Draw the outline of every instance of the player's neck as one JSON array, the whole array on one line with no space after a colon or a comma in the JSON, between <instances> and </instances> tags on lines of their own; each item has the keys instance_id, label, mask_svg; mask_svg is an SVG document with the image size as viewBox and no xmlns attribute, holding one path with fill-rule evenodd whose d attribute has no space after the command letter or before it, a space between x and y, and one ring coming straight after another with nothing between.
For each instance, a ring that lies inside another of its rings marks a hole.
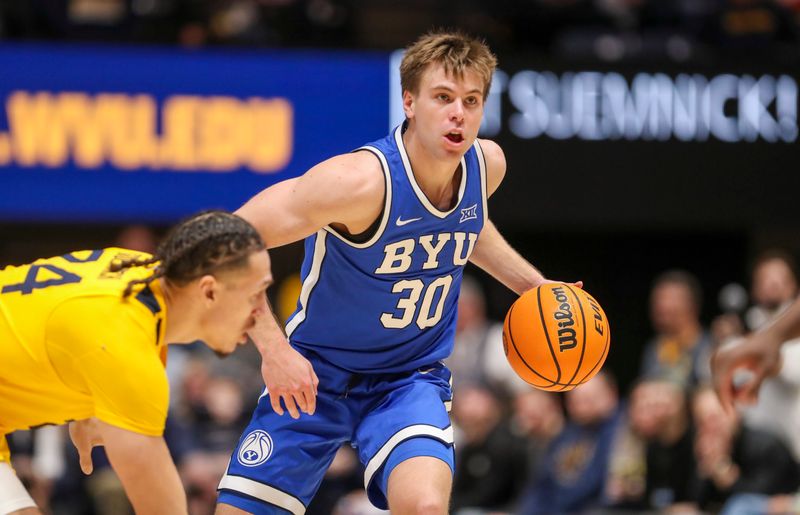
<instances>
[{"instance_id":1,"label":"player's neck","mask_svg":"<svg viewBox=\"0 0 800 515\"><path fill-rule=\"evenodd\" d=\"M427 197L436 204L439 199L451 199L453 192L454 184L460 176L461 172L459 168L462 155L455 154L445 159L435 156L427 150L411 126L403 135L404 143L415 180Z\"/></svg>"},{"instance_id":2,"label":"player's neck","mask_svg":"<svg viewBox=\"0 0 800 515\"><path fill-rule=\"evenodd\" d=\"M198 339L195 309L187 295L180 295L175 286L167 282L164 278L158 279L164 296L166 307L167 316L165 318L165 335L164 340L166 344L175 343L190 343Z\"/></svg>"}]
</instances>

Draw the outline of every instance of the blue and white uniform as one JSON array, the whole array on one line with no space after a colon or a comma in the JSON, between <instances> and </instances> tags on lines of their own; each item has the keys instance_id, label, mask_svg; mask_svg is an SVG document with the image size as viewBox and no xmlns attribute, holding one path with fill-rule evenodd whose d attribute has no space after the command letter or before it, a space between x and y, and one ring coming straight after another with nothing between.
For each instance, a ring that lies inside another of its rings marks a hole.
<instances>
[{"instance_id":1,"label":"blue and white uniform","mask_svg":"<svg viewBox=\"0 0 800 515\"><path fill-rule=\"evenodd\" d=\"M385 205L367 240L359 243L327 226L306 239L302 270L303 284L297 309L285 327L292 345L310 360L319 378L317 410L313 416L302 414L299 420L275 414L265 392L221 482L219 501L256 513L304 513L338 447L350 441L365 466L365 486L374 505L386 508L386 482L393 467L413 456L435 456L453 466L452 446L453 438L448 413L451 398L450 373L441 361L453 351L457 301L464 268L487 218L486 166L478 141L461 158L461 181L453 207L444 212L432 205L415 180L402 138L402 125L385 138L357 149L373 153L380 161L385 177Z\"/></svg>"}]
</instances>

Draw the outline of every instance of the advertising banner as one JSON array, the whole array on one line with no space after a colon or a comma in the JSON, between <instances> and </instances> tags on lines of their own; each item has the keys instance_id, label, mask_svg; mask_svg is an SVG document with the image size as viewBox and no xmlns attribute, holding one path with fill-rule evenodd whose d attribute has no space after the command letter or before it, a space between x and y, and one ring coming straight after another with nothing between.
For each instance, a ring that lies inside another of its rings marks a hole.
<instances>
[{"instance_id":1,"label":"advertising banner","mask_svg":"<svg viewBox=\"0 0 800 515\"><path fill-rule=\"evenodd\" d=\"M336 52L190 51L158 48L6 45L0 46L0 199L0 221L171 222L194 211L216 207L234 209L266 186L301 173L318 162L383 135L388 125L388 55Z\"/></svg>"},{"instance_id":2,"label":"advertising banner","mask_svg":"<svg viewBox=\"0 0 800 515\"><path fill-rule=\"evenodd\" d=\"M508 174L493 204L493 216L499 221L529 229L561 227L597 230L624 230L649 228L678 229L745 230L779 226L796 226L800 221L795 199L800 187L798 135L798 86L800 78L795 71L756 67L678 67L673 64L662 67L602 66L567 66L563 63L532 61L517 57L503 59L488 101L483 134L497 141L506 151Z\"/></svg>"}]
</instances>

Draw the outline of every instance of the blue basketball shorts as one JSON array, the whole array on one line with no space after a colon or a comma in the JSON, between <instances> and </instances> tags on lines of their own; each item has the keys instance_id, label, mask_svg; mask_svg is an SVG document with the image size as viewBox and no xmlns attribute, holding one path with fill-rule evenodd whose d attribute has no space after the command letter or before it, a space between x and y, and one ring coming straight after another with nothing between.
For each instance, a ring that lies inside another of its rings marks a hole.
<instances>
[{"instance_id":1,"label":"blue basketball shorts","mask_svg":"<svg viewBox=\"0 0 800 515\"><path fill-rule=\"evenodd\" d=\"M378 508L387 509L387 484L390 473L397 464L415 456L433 456L445 462L454 470L453 433L448 413L452 397L450 370L438 362L409 373L387 374L355 374L337 367L311 352L301 351L310 360L319 379L317 405L314 415L302 414L296 421L287 413L281 416L273 412L267 391L262 395L252 418L232 455L227 471L220 483L218 501L255 514L302 514L319 487L325 473L340 446L349 442L356 450L365 468L364 483L370 501Z\"/></svg>"}]
</instances>

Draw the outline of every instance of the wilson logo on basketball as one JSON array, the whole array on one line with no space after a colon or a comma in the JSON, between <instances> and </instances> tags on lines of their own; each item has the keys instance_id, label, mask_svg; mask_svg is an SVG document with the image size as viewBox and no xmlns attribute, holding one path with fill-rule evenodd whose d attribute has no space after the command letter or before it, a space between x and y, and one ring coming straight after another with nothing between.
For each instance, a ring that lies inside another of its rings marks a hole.
<instances>
[{"instance_id":1,"label":"wilson logo on basketball","mask_svg":"<svg viewBox=\"0 0 800 515\"><path fill-rule=\"evenodd\" d=\"M576 331L572 327L575 323L571 305L568 301L567 295L562 287L557 287L552 289L552 293L559 304L558 310L554 312L554 317L557 322L558 329L557 333L559 342L559 348L560 352L571 349L577 346Z\"/></svg>"},{"instance_id":2,"label":"wilson logo on basketball","mask_svg":"<svg viewBox=\"0 0 800 515\"><path fill-rule=\"evenodd\" d=\"M567 391L587 382L600 370L609 352L611 333L608 320L600 304L583 289L564 283L545 283L524 293L513 303L506 316L503 329L503 349L510 365L519 376L534 387L550 391Z\"/></svg>"}]
</instances>

